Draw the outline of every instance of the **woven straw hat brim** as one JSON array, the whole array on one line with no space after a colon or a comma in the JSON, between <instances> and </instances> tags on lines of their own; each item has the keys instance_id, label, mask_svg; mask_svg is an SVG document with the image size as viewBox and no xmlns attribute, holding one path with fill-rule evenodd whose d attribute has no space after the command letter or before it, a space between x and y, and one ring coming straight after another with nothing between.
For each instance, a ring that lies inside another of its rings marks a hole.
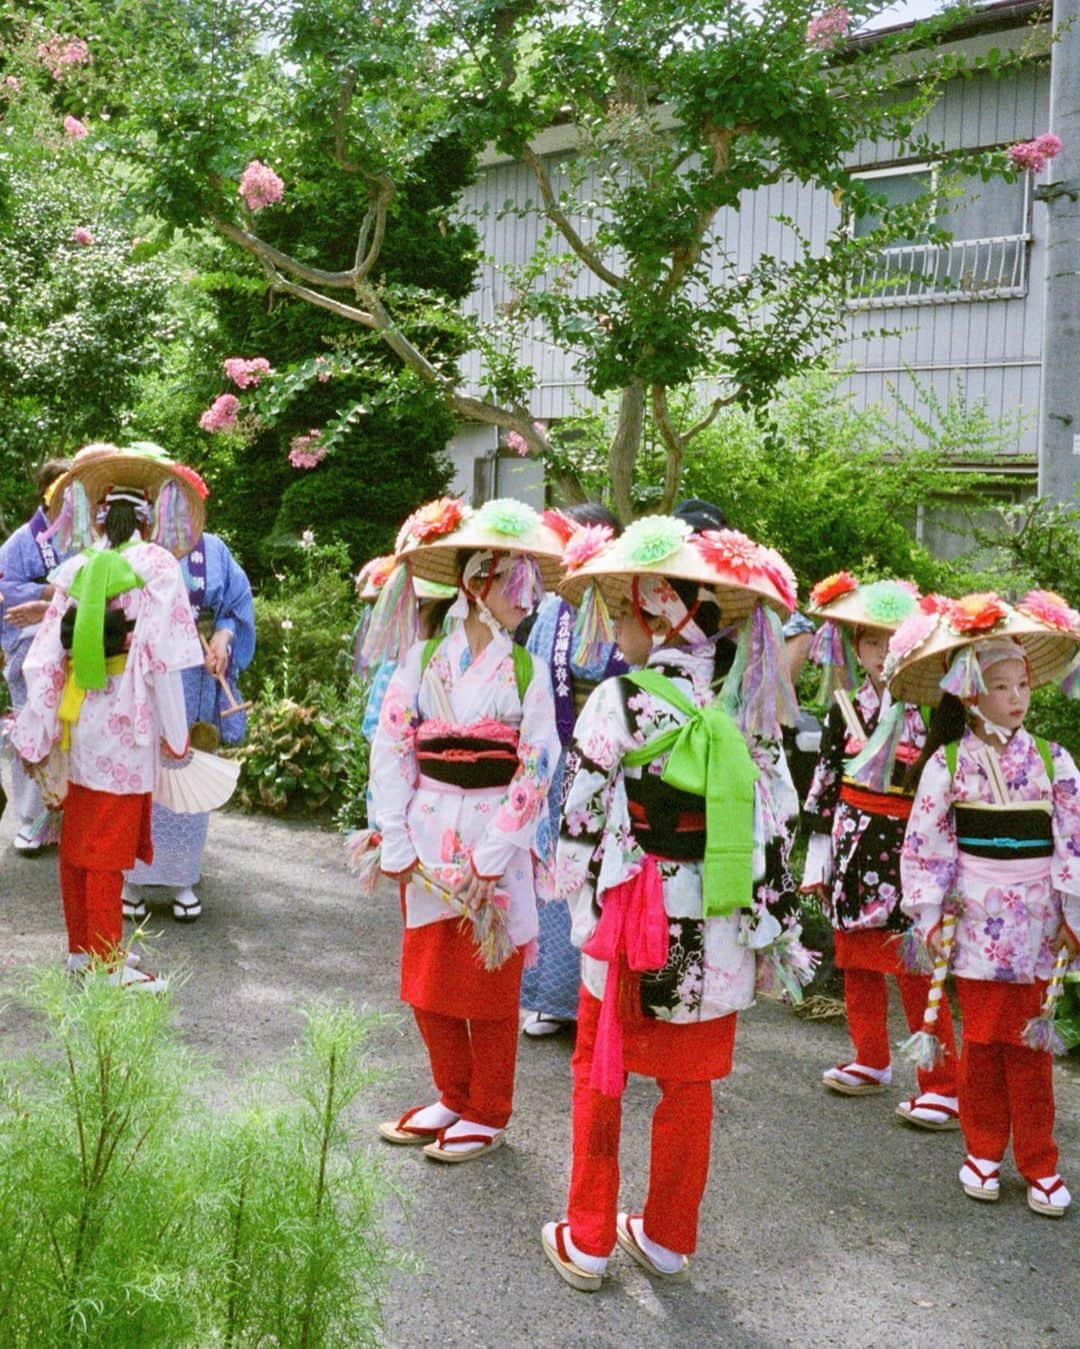
<instances>
[{"instance_id":1,"label":"woven straw hat brim","mask_svg":"<svg viewBox=\"0 0 1080 1349\"><path fill-rule=\"evenodd\" d=\"M865 600L857 590L843 595L823 606L810 606L807 611L811 617L823 621L831 621L854 628L858 627L871 628L881 632L891 633L896 630L902 620L898 620L890 622L868 616L865 611ZM917 602L913 602L912 611L913 613Z\"/></svg>"},{"instance_id":2,"label":"woven straw hat brim","mask_svg":"<svg viewBox=\"0 0 1080 1349\"><path fill-rule=\"evenodd\" d=\"M545 590L549 592L557 590L563 575L561 566L562 544L557 535L545 525L537 525L521 536L506 535L482 526L470 520L451 533L434 540L402 551L401 558L409 562L415 577L455 587L460 583L459 552L467 554L486 549L504 553L526 553L537 560Z\"/></svg>"},{"instance_id":3,"label":"woven straw hat brim","mask_svg":"<svg viewBox=\"0 0 1080 1349\"><path fill-rule=\"evenodd\" d=\"M992 632L960 637L941 623L928 640L897 667L889 681L889 688L894 698L917 705L937 706L942 696L940 681L948 671L958 651L979 642L1007 638L1015 640L1026 649L1032 688L1057 682L1065 675L1080 650L1080 632L1063 632L1054 630L1021 614L1011 613L1007 620Z\"/></svg>"},{"instance_id":4,"label":"woven straw hat brim","mask_svg":"<svg viewBox=\"0 0 1080 1349\"><path fill-rule=\"evenodd\" d=\"M560 589L560 594L574 605L580 605L588 586L595 581L609 608L629 598L634 577L657 576L694 582L713 591L719 603L722 623L726 626L742 622L751 614L757 601L762 600L786 620L791 609L767 580L744 585L728 580L719 580L716 572L691 544L683 544L675 554L654 564L633 564L619 559L617 541L566 579Z\"/></svg>"},{"instance_id":5,"label":"woven straw hat brim","mask_svg":"<svg viewBox=\"0 0 1080 1349\"><path fill-rule=\"evenodd\" d=\"M166 462L145 456L121 453L99 456L77 465L57 481L49 501L49 515L54 521L61 508L64 490L73 480L81 481L93 512L112 486L125 486L143 489L153 501L164 482L172 479L179 485L185 497L195 537L201 536L205 525L205 505L197 491Z\"/></svg>"}]
</instances>

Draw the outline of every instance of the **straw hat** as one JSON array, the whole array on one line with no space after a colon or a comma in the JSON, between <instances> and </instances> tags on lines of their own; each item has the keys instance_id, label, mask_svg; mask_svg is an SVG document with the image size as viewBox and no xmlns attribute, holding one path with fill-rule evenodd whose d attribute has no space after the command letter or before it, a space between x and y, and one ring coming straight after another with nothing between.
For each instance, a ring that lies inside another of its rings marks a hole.
<instances>
[{"instance_id":1,"label":"straw hat","mask_svg":"<svg viewBox=\"0 0 1080 1349\"><path fill-rule=\"evenodd\" d=\"M357 598L363 602L374 602L399 561L394 554L374 557L362 567L356 578ZM418 576L413 576L413 589L418 601L453 599L456 594L456 587L426 580Z\"/></svg>"},{"instance_id":2,"label":"straw hat","mask_svg":"<svg viewBox=\"0 0 1080 1349\"><path fill-rule=\"evenodd\" d=\"M556 533L525 503L509 498L491 500L473 512L457 498L442 498L421 507L408 518L399 532L395 550L400 559L409 562L414 577L457 588L460 579L459 552L467 554L486 549L504 553L530 554L537 560L545 590L556 591L562 578L561 566L562 542Z\"/></svg>"},{"instance_id":3,"label":"straw hat","mask_svg":"<svg viewBox=\"0 0 1080 1349\"><path fill-rule=\"evenodd\" d=\"M673 516L646 516L627 527L625 532L579 565L574 565L572 545L568 545L568 565L574 568L559 592L574 605L580 604L589 585L596 584L609 608L628 599L635 577L654 575L689 581L711 589L717 597L724 625L739 623L750 615L759 599L786 618L796 605L795 580L786 561L776 552L733 530L708 530L696 535L687 523Z\"/></svg>"},{"instance_id":4,"label":"straw hat","mask_svg":"<svg viewBox=\"0 0 1080 1349\"><path fill-rule=\"evenodd\" d=\"M889 579L861 584L850 573L843 571L826 578L813 587L809 597L808 612L818 618L854 628L867 628L890 633L905 619L917 610L920 594L915 586L907 582Z\"/></svg>"},{"instance_id":5,"label":"straw hat","mask_svg":"<svg viewBox=\"0 0 1080 1349\"><path fill-rule=\"evenodd\" d=\"M899 625L889 644L885 673L893 697L910 703L936 706L942 695L940 681L947 674L958 651L988 639L1012 639L1025 648L1032 688L1056 682L1065 676L1080 650L1080 615L1052 592L1033 590L1013 607L995 594L974 594L955 601L938 596L926 596L917 611Z\"/></svg>"},{"instance_id":6,"label":"straw hat","mask_svg":"<svg viewBox=\"0 0 1080 1349\"><path fill-rule=\"evenodd\" d=\"M121 486L140 488L153 502L164 482L174 480L184 494L194 537L198 538L203 531L205 523L205 508L198 475L165 457L163 452L154 453L148 445L144 451L122 450L110 452L104 447L93 447L94 453L81 452L73 461L71 469L55 482L47 507L50 519L55 520L61 509L65 488L76 480L82 483L92 514L112 487Z\"/></svg>"}]
</instances>

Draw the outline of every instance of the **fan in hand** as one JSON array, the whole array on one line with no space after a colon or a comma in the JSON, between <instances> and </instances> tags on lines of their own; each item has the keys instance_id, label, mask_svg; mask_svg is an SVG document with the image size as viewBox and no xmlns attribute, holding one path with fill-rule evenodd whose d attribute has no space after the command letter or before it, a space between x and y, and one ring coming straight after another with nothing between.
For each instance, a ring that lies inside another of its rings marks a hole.
<instances>
[{"instance_id":1,"label":"fan in hand","mask_svg":"<svg viewBox=\"0 0 1080 1349\"><path fill-rule=\"evenodd\" d=\"M154 791L154 802L180 814L204 814L225 804L234 792L239 777L240 765L237 761L222 758L214 754L192 749L183 759L173 759L163 754Z\"/></svg>"}]
</instances>

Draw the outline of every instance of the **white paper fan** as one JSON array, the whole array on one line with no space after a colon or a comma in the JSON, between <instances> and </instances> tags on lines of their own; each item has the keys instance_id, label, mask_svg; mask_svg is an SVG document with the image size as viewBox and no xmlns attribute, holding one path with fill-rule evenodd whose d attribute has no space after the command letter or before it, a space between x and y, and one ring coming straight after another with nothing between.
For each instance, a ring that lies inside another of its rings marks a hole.
<instances>
[{"instance_id":1,"label":"white paper fan","mask_svg":"<svg viewBox=\"0 0 1080 1349\"><path fill-rule=\"evenodd\" d=\"M202 814L218 808L226 803L234 792L240 772L239 762L198 750L191 750L191 760L183 765L167 766L168 760L164 759L158 773L154 796L154 801L177 814Z\"/></svg>"}]
</instances>

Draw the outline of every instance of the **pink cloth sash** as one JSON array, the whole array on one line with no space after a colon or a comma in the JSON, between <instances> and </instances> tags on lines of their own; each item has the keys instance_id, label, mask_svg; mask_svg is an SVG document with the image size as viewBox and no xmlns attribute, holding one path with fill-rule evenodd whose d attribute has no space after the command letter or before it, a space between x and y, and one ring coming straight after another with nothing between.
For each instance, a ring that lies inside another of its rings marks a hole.
<instances>
[{"instance_id":1,"label":"pink cloth sash","mask_svg":"<svg viewBox=\"0 0 1080 1349\"><path fill-rule=\"evenodd\" d=\"M631 973L663 968L668 958L668 924L663 902L663 887L656 858L648 854L641 869L632 877L605 892L600 920L594 932L582 948L584 954L608 964L589 1085L607 1096L621 1097L627 1076L624 1070L622 997L636 992L636 982L630 978ZM629 996L625 996L627 1019L634 1015Z\"/></svg>"}]
</instances>

